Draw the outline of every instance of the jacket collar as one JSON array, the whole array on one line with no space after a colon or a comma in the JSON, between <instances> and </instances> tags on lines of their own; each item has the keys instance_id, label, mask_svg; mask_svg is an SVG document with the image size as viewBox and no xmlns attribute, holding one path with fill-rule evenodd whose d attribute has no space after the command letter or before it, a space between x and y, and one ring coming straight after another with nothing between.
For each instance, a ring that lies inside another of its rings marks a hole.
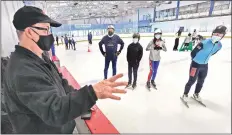
<instances>
[{"instance_id":1,"label":"jacket collar","mask_svg":"<svg viewBox=\"0 0 232 135\"><path fill-rule=\"evenodd\" d=\"M35 54L31 51L19 45L15 45L15 53L20 55L24 57L28 57L29 59L27 60L35 61L39 63L40 64L48 64L44 61L46 60L44 60ZM42 56L43 58L46 57L43 53Z\"/></svg>"}]
</instances>

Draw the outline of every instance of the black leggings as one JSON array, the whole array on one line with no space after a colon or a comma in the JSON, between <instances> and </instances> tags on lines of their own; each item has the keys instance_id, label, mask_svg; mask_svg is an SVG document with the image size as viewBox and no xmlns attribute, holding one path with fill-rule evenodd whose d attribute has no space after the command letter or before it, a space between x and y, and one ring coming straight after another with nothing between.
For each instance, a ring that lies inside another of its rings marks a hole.
<instances>
[{"instance_id":1,"label":"black leggings","mask_svg":"<svg viewBox=\"0 0 232 135\"><path fill-rule=\"evenodd\" d=\"M132 71L133 69L133 73L134 79L133 84L136 84L137 80L137 74L139 65L135 64L128 64L128 76L129 80L128 84L131 84L132 82Z\"/></svg>"},{"instance_id":2,"label":"black leggings","mask_svg":"<svg viewBox=\"0 0 232 135\"><path fill-rule=\"evenodd\" d=\"M205 78L206 78L208 71L208 64L197 64L196 62L192 61L190 68L189 79L186 85L185 84L185 89L184 94L188 94L191 88L191 87L196 81L197 79L197 83L195 89L195 93L199 94L203 86Z\"/></svg>"}]
</instances>

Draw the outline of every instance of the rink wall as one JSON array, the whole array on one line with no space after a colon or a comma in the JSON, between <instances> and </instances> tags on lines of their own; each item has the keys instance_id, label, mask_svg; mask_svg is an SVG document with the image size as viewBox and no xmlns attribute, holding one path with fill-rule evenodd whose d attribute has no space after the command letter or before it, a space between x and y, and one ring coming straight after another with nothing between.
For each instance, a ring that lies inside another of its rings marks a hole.
<instances>
[{"instance_id":1,"label":"rink wall","mask_svg":"<svg viewBox=\"0 0 232 135\"><path fill-rule=\"evenodd\" d=\"M199 34L206 38L211 37L211 34L213 33L209 32L200 32L196 34ZM87 41L87 37L77 37L75 38L77 42L85 42ZM134 33L130 34L117 34L122 38L132 38L132 34ZM153 33L140 33L141 37L153 37ZM163 37L175 37L175 33L163 33ZM102 36L93 36L93 41L96 40L101 40L104 35L100 35ZM224 38L231 38L231 32L228 32L225 36ZM183 32L181 35L181 37L186 37L188 34L188 32Z\"/></svg>"}]
</instances>

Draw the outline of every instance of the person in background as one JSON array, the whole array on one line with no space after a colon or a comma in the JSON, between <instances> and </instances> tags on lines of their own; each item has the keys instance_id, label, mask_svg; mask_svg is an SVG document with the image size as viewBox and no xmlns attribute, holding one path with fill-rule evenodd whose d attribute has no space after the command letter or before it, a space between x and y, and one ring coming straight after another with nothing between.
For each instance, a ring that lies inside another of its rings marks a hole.
<instances>
[{"instance_id":1,"label":"person in background","mask_svg":"<svg viewBox=\"0 0 232 135\"><path fill-rule=\"evenodd\" d=\"M92 45L92 33L90 31L88 34L88 39L89 45Z\"/></svg>"},{"instance_id":2,"label":"person in background","mask_svg":"<svg viewBox=\"0 0 232 135\"><path fill-rule=\"evenodd\" d=\"M64 43L65 41L65 46L66 50L69 49L68 42L69 44L69 40L68 39L67 34L65 34Z\"/></svg>"},{"instance_id":3,"label":"person in background","mask_svg":"<svg viewBox=\"0 0 232 135\"><path fill-rule=\"evenodd\" d=\"M192 36L193 47L194 45L195 47L195 41L197 34L196 29L194 29Z\"/></svg>"},{"instance_id":4,"label":"person in background","mask_svg":"<svg viewBox=\"0 0 232 135\"><path fill-rule=\"evenodd\" d=\"M187 50L189 46L189 44L191 41L191 33L189 33L188 36L187 35L184 41L184 50Z\"/></svg>"},{"instance_id":5,"label":"person in background","mask_svg":"<svg viewBox=\"0 0 232 135\"><path fill-rule=\"evenodd\" d=\"M92 44L92 35L90 31L88 34L88 43L89 41L88 46L88 51L92 50L90 48Z\"/></svg>"},{"instance_id":6,"label":"person in background","mask_svg":"<svg viewBox=\"0 0 232 135\"><path fill-rule=\"evenodd\" d=\"M72 48L73 49L72 41L71 37L68 37L68 48L71 49Z\"/></svg>"},{"instance_id":7,"label":"person in background","mask_svg":"<svg viewBox=\"0 0 232 135\"><path fill-rule=\"evenodd\" d=\"M72 35L72 41L73 49L76 50L75 44L74 35Z\"/></svg>"},{"instance_id":8,"label":"person in background","mask_svg":"<svg viewBox=\"0 0 232 135\"><path fill-rule=\"evenodd\" d=\"M13 24L19 34L19 45L15 45L15 50L12 54L8 62L5 72L4 87L5 87L4 92L5 105L8 115L10 121L14 130L14 134L72 134L76 124L75 119L88 111L94 105L98 99L104 99L108 98L116 100L120 100L120 97L113 95L113 93L126 93L126 91L122 89L117 89L118 86L126 86L128 82L115 82L124 75L120 74L116 75L106 80L104 80L93 85L87 85L77 90L70 86L67 80L63 78L62 74L58 70L54 63L46 56L44 54L45 51L49 51L54 42L54 38L50 31L50 27L60 27L61 24L53 20L44 14L42 10L36 7L29 6L25 6L16 11L13 18Z\"/></svg>"},{"instance_id":9,"label":"person in background","mask_svg":"<svg viewBox=\"0 0 232 135\"><path fill-rule=\"evenodd\" d=\"M151 88L150 83L151 83L154 88L157 89L156 87L155 80L156 76L160 61L161 57L160 55L160 51L162 50L166 52L167 50L166 46L165 45L165 41L161 38L162 34L162 33L161 29L157 28L156 30L155 28L154 35L154 39L152 39L149 43L146 48L146 51L150 51L149 60L150 71L148 76L147 83L147 88L149 89Z\"/></svg>"},{"instance_id":10,"label":"person in background","mask_svg":"<svg viewBox=\"0 0 232 135\"><path fill-rule=\"evenodd\" d=\"M222 47L220 40L225 36L227 29L225 26L221 25L219 26L218 26L213 30L211 38L204 40L197 45L191 53L192 62L191 62L189 74L189 79L185 86L185 89L182 98L186 103L188 100L188 94L192 86L195 82L197 79L197 85L196 83L195 91L192 97L198 101L202 101L201 100L199 93L200 93L204 83L206 76L207 78L208 68L208 62L211 57L212 56L216 54Z\"/></svg>"},{"instance_id":11,"label":"person in background","mask_svg":"<svg viewBox=\"0 0 232 135\"><path fill-rule=\"evenodd\" d=\"M126 86L127 88L131 86L132 80L132 71L133 69L134 82L133 80L132 88L134 89L136 88L137 78L137 74L139 66L140 60L142 59L143 53L143 48L139 42L140 38L140 34L138 33L134 33L133 36L133 43L130 44L127 49L127 54L128 70L128 76L129 82L128 80L128 85Z\"/></svg>"},{"instance_id":12,"label":"person in background","mask_svg":"<svg viewBox=\"0 0 232 135\"><path fill-rule=\"evenodd\" d=\"M176 34L175 43L175 44L173 48L173 51L178 51L179 41L180 35L181 37L182 30L180 28Z\"/></svg>"},{"instance_id":13,"label":"person in background","mask_svg":"<svg viewBox=\"0 0 232 135\"><path fill-rule=\"evenodd\" d=\"M56 38L57 46L59 45L59 38L56 34Z\"/></svg>"},{"instance_id":14,"label":"person in background","mask_svg":"<svg viewBox=\"0 0 232 135\"><path fill-rule=\"evenodd\" d=\"M104 36L99 43L99 48L102 54L105 58L105 62L104 75L104 79L107 79L107 75L110 62L112 62L113 74L114 76L116 73L117 57L118 57L122 50L124 46L124 42L123 41L118 35L114 34L115 29L113 25L109 25L108 28L108 35ZM103 50L103 46L102 48L103 43L105 46L105 53ZM118 50L118 44L120 44L121 45L119 51Z\"/></svg>"},{"instance_id":15,"label":"person in background","mask_svg":"<svg viewBox=\"0 0 232 135\"><path fill-rule=\"evenodd\" d=\"M62 35L61 38L61 42L63 46L64 41L64 37Z\"/></svg>"}]
</instances>

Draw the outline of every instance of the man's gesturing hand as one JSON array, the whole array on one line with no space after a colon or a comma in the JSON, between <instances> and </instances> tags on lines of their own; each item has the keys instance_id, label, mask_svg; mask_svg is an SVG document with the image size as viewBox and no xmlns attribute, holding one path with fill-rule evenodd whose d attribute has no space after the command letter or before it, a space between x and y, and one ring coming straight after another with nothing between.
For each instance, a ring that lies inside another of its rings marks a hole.
<instances>
[{"instance_id":1,"label":"man's gesturing hand","mask_svg":"<svg viewBox=\"0 0 232 135\"><path fill-rule=\"evenodd\" d=\"M95 92L98 99L103 99L110 98L116 100L120 100L121 98L117 96L113 95L113 93L120 93L125 94L126 92L125 90L114 88L120 86L125 86L129 83L125 82L116 82L116 80L124 76L122 75L124 74L120 74L116 75L106 80L104 80L100 82L96 83L98 84L93 85L93 88Z\"/></svg>"}]
</instances>

